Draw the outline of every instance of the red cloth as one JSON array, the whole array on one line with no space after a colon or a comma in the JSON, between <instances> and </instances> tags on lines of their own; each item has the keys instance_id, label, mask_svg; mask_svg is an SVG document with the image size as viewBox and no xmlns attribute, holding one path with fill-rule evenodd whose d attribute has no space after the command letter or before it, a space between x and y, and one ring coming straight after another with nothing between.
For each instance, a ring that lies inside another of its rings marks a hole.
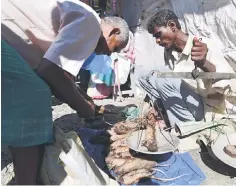
<instances>
[{"instance_id":1,"label":"red cloth","mask_svg":"<svg viewBox=\"0 0 236 186\"><path fill-rule=\"evenodd\" d=\"M121 53L123 53L125 57L129 58L133 64L135 63L135 59L134 48L134 37L132 32L129 32L129 39L128 43L124 49L123 49Z\"/></svg>"}]
</instances>

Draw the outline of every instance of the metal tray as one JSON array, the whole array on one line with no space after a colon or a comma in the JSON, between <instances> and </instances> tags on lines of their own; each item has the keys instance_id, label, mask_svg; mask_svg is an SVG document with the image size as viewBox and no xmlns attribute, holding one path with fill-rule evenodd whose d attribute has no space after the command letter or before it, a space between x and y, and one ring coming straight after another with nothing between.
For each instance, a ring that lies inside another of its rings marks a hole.
<instances>
[{"instance_id":1,"label":"metal tray","mask_svg":"<svg viewBox=\"0 0 236 186\"><path fill-rule=\"evenodd\" d=\"M224 134L225 135L220 135L219 137L214 144L211 145L212 150L215 156L220 160L226 164L236 169L236 158L233 158L228 155L224 152L224 147L228 145L230 140L231 145L236 145L236 133L230 133L232 134L228 134L228 138L227 140L227 136ZM228 140L229 139L229 142Z\"/></svg>"},{"instance_id":2,"label":"metal tray","mask_svg":"<svg viewBox=\"0 0 236 186\"><path fill-rule=\"evenodd\" d=\"M159 143L158 142L158 147L159 147L157 152L149 152L147 148L142 146L141 144L146 132L146 130L139 130L141 131L137 131L130 133L131 134L127 135L126 142L127 146L134 151L145 154L164 154L168 153L173 152L179 147L180 142L178 137L174 135L171 135L169 132L163 131L160 133L160 131L156 130L156 138ZM141 140L139 144L138 142L138 139L142 139ZM140 137L141 134L141 138Z\"/></svg>"}]
</instances>

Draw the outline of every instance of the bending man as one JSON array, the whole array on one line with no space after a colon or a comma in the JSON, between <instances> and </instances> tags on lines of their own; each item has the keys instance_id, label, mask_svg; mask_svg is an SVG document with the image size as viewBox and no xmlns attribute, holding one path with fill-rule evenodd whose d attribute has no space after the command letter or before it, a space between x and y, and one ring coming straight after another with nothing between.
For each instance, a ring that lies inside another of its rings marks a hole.
<instances>
[{"instance_id":1,"label":"bending man","mask_svg":"<svg viewBox=\"0 0 236 186\"><path fill-rule=\"evenodd\" d=\"M44 144L53 142L53 129L51 107L51 91L57 97L66 103L77 112L80 117L93 117L95 113L95 106L85 93L77 89L74 82L74 78L78 73L83 63L93 51L99 54L109 54L120 50L127 44L129 35L129 30L125 21L117 17L107 17L102 22L94 10L85 4L77 0L58 1L54 0L28 1L11 0L13 1L4 0L2 3L4 7L2 11L2 70L2 143L8 146L12 154L17 184L30 185L35 185L39 168L40 156Z\"/></svg>"}]
</instances>

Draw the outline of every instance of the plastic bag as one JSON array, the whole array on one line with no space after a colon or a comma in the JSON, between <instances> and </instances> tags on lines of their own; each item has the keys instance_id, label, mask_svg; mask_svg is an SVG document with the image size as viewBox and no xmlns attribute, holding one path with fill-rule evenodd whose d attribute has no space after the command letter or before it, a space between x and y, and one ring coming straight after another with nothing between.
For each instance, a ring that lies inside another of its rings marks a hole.
<instances>
[{"instance_id":1,"label":"plastic bag","mask_svg":"<svg viewBox=\"0 0 236 186\"><path fill-rule=\"evenodd\" d=\"M93 160L92 160L84 149L81 142L79 138L75 132L71 132L66 134L62 131L55 125L55 135L56 141L54 144L46 146L45 153L41 169L40 176L41 181L46 185L116 185L120 185L114 180L110 179L108 175L103 172L102 170L97 167Z\"/></svg>"}]
</instances>

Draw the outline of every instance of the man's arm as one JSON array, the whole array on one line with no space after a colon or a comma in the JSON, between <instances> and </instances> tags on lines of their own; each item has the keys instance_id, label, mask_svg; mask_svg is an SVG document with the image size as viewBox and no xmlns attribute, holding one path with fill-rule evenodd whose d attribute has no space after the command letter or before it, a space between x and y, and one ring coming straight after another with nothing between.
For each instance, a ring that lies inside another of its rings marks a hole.
<instances>
[{"instance_id":1,"label":"man's arm","mask_svg":"<svg viewBox=\"0 0 236 186\"><path fill-rule=\"evenodd\" d=\"M205 72L216 72L216 66L207 60L205 60L203 65L199 67L201 69Z\"/></svg>"},{"instance_id":2,"label":"man's arm","mask_svg":"<svg viewBox=\"0 0 236 186\"><path fill-rule=\"evenodd\" d=\"M69 74L55 64L44 58L43 58L41 63L37 69L36 71L39 76L47 83L56 97L66 103L73 109L77 112L79 116L84 117L93 117L95 112L95 105L85 99L78 90L75 84Z\"/></svg>"},{"instance_id":3,"label":"man's arm","mask_svg":"<svg viewBox=\"0 0 236 186\"><path fill-rule=\"evenodd\" d=\"M88 94L82 90L78 85L77 88L81 95L88 101L93 102L92 98L88 96Z\"/></svg>"}]
</instances>

